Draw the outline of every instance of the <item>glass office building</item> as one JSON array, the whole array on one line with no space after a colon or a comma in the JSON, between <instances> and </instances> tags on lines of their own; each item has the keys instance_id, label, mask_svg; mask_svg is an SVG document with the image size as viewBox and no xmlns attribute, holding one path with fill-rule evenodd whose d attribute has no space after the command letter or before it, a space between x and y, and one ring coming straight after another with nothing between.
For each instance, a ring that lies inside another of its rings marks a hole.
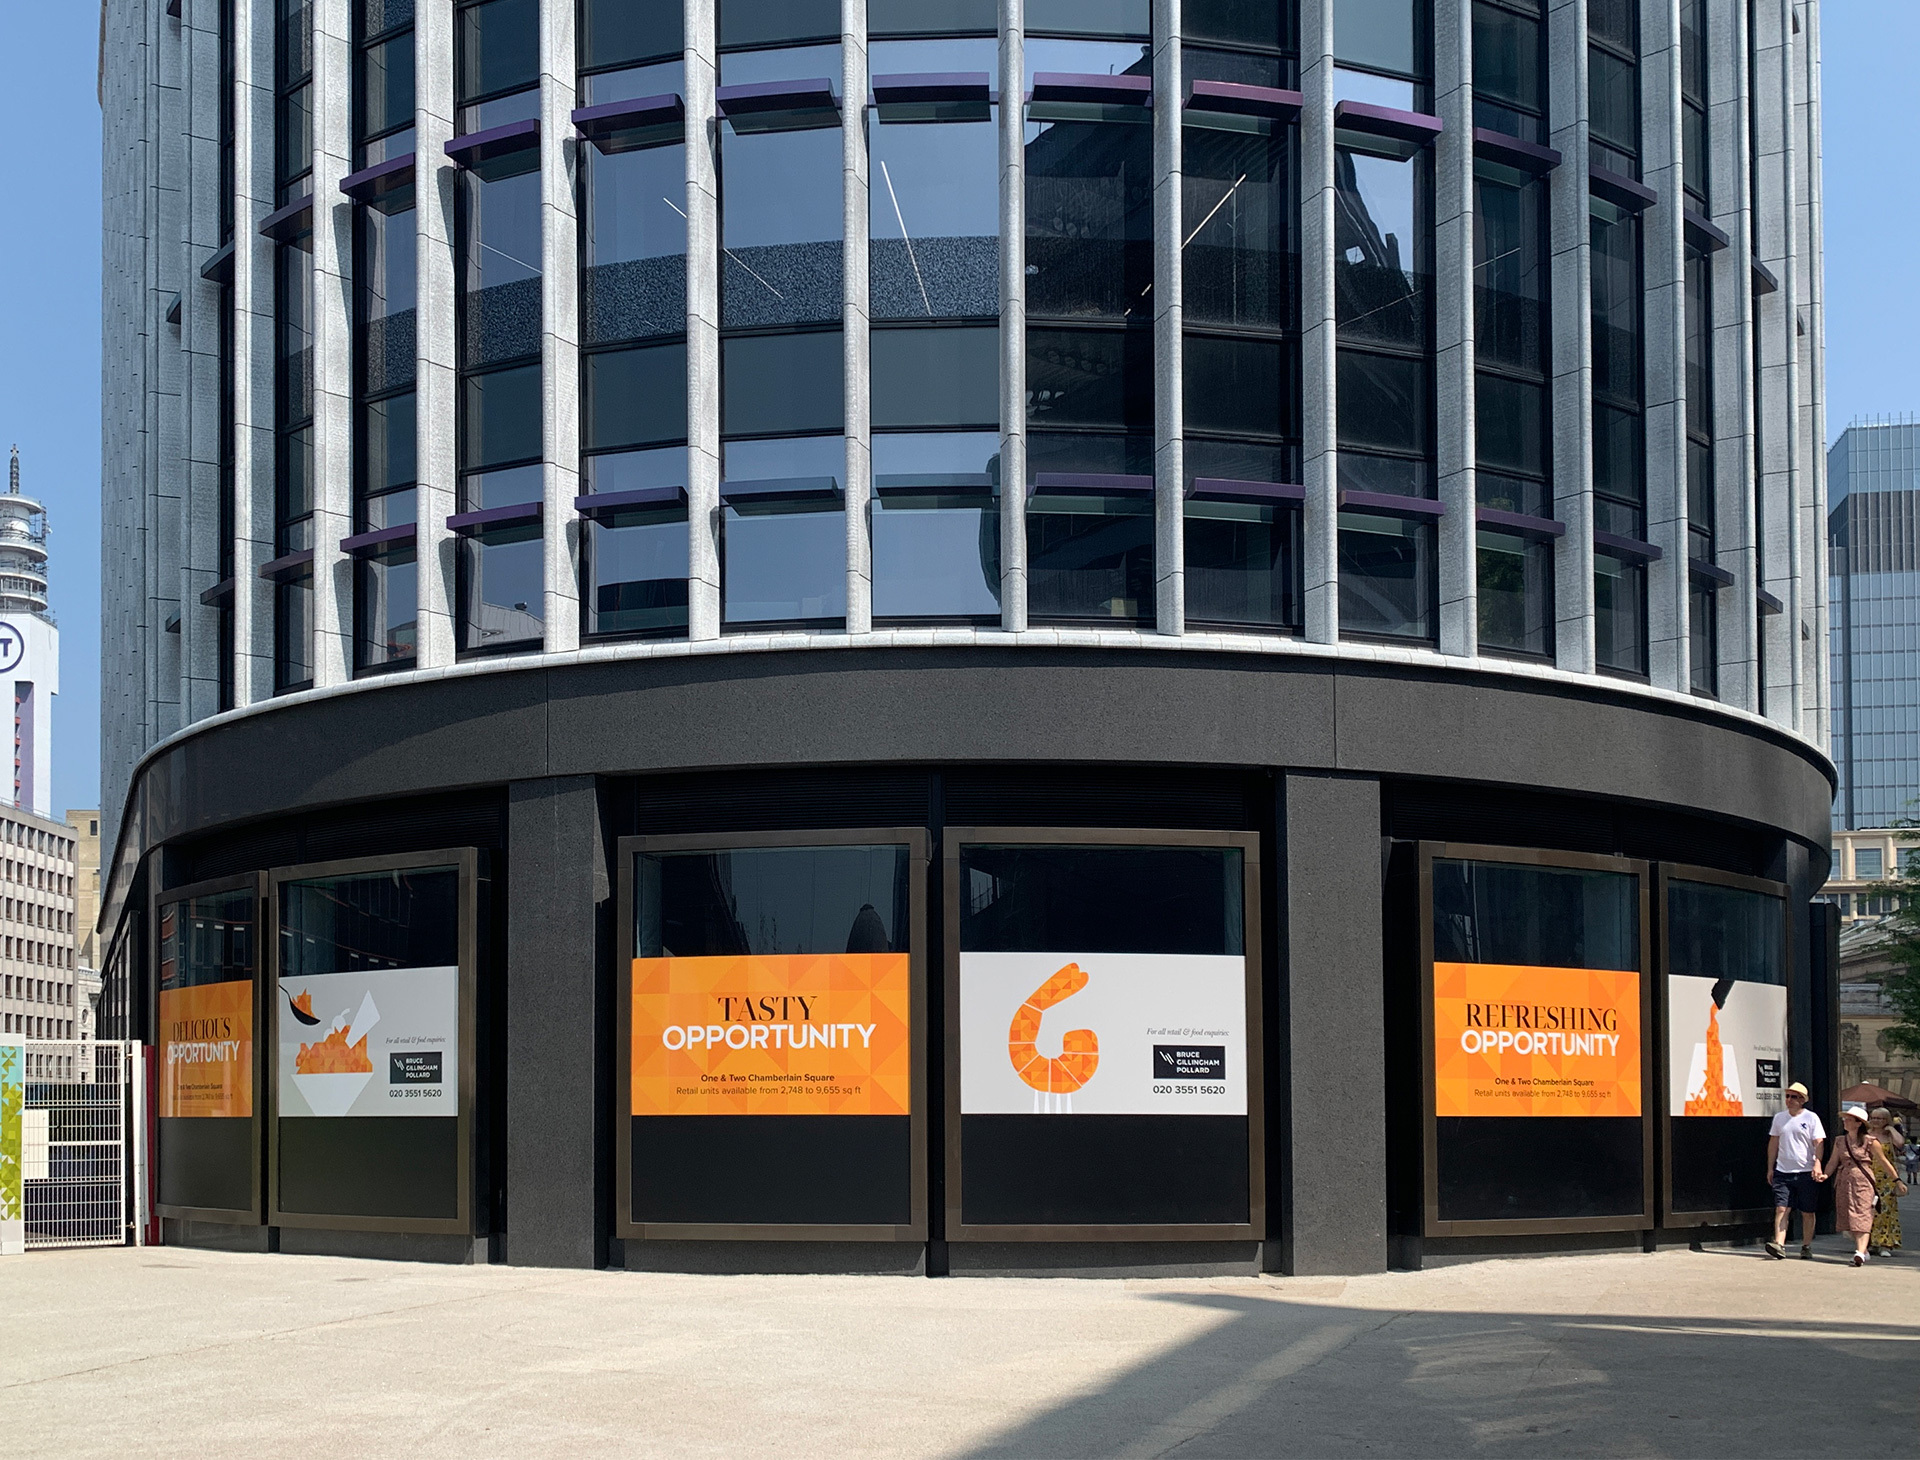
<instances>
[{"instance_id":1,"label":"glass office building","mask_svg":"<svg viewBox=\"0 0 1920 1460\"><path fill-rule=\"evenodd\" d=\"M1833 814L1835 830L1890 827L1913 815L1920 795L1920 525L1920 425L1912 421L1854 422L1828 452L1829 508L1827 522L1832 609L1831 658L1833 756L1840 781Z\"/></svg>"},{"instance_id":2,"label":"glass office building","mask_svg":"<svg viewBox=\"0 0 1920 1460\"><path fill-rule=\"evenodd\" d=\"M572 1265L1352 1271L1546 1233L1643 1235L1746 1222L1767 1203L1743 1154L1785 1071L1825 1081L1824 951L1805 910L1827 859L1825 565L1793 528L1823 513L1817 418L1821 327L1816 100L1818 8L1473 0L248 0L141 0L107 18L107 522L106 931L114 1028L169 1044L216 1017L252 1032L161 1093L157 1202L173 1239ZM1738 1076L1692 1070L1729 984ZM1327 1145L1361 1111L1360 1155Z\"/></svg>"}]
</instances>

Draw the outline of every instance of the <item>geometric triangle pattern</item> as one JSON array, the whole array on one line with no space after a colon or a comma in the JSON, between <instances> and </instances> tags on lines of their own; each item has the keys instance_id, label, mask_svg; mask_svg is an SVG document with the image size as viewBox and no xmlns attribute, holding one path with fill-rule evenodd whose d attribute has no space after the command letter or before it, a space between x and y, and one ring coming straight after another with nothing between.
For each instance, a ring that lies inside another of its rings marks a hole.
<instances>
[{"instance_id":1,"label":"geometric triangle pattern","mask_svg":"<svg viewBox=\"0 0 1920 1460\"><path fill-rule=\"evenodd\" d=\"M1435 1109L1438 1116L1640 1116L1642 1112L1642 1063L1639 976L1635 971L1434 962Z\"/></svg>"}]
</instances>

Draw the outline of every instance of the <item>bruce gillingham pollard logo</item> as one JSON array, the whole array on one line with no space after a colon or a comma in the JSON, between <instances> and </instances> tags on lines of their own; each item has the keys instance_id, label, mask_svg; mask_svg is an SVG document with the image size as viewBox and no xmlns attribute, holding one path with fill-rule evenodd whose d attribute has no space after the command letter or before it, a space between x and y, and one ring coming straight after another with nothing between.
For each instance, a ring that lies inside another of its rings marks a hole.
<instances>
[{"instance_id":1,"label":"bruce gillingham pollard logo","mask_svg":"<svg viewBox=\"0 0 1920 1460\"><path fill-rule=\"evenodd\" d=\"M960 960L961 1107L964 1114L1156 1114L1245 1115L1247 1108L1246 963L1239 955L1090 954L1066 950L1055 952L962 952Z\"/></svg>"}]
</instances>

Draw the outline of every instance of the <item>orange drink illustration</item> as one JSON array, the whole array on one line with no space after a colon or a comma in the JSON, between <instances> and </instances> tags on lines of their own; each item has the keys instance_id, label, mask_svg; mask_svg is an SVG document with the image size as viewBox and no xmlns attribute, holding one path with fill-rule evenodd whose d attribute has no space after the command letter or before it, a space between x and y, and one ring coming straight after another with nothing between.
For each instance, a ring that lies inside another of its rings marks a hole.
<instances>
[{"instance_id":1,"label":"orange drink illustration","mask_svg":"<svg viewBox=\"0 0 1920 1460\"><path fill-rule=\"evenodd\" d=\"M1090 980L1077 963L1069 963L1052 975L1021 1004L1009 1026L1008 1056L1024 1083L1041 1094L1068 1095L1082 1088L1096 1071L1099 1062L1098 1037L1089 1029L1070 1030L1062 1038L1062 1054L1052 1058L1039 1055L1036 1044L1045 1011L1083 989Z\"/></svg>"},{"instance_id":2,"label":"orange drink illustration","mask_svg":"<svg viewBox=\"0 0 1920 1460\"><path fill-rule=\"evenodd\" d=\"M1685 1116L1737 1116L1743 1114L1743 1103L1726 1086L1724 1066L1724 1047L1721 1041L1717 1006L1710 1005L1705 1041L1705 1076L1699 1095L1686 1100L1684 1110Z\"/></svg>"}]
</instances>

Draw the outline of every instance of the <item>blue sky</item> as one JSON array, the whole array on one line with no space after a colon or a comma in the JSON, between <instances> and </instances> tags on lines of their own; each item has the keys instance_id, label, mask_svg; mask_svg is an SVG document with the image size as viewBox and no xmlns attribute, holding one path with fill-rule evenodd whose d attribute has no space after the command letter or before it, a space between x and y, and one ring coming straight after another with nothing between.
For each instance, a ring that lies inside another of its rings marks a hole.
<instances>
[{"instance_id":1,"label":"blue sky","mask_svg":"<svg viewBox=\"0 0 1920 1460\"><path fill-rule=\"evenodd\" d=\"M54 810L97 805L99 692L99 318L100 118L96 99L97 9L83 0L41 5L12 0L0 5L0 54L12 58L0 101L0 246L0 448L19 443L25 488L48 505L53 534L53 605L62 627L63 691L55 703ZM1920 154L1907 145L1910 99L1920 77L1920 6L1909 0L1830 0L1823 13L1829 435L1836 435L1854 416L1920 412L1920 296L1912 257L1920 234Z\"/></svg>"}]
</instances>

